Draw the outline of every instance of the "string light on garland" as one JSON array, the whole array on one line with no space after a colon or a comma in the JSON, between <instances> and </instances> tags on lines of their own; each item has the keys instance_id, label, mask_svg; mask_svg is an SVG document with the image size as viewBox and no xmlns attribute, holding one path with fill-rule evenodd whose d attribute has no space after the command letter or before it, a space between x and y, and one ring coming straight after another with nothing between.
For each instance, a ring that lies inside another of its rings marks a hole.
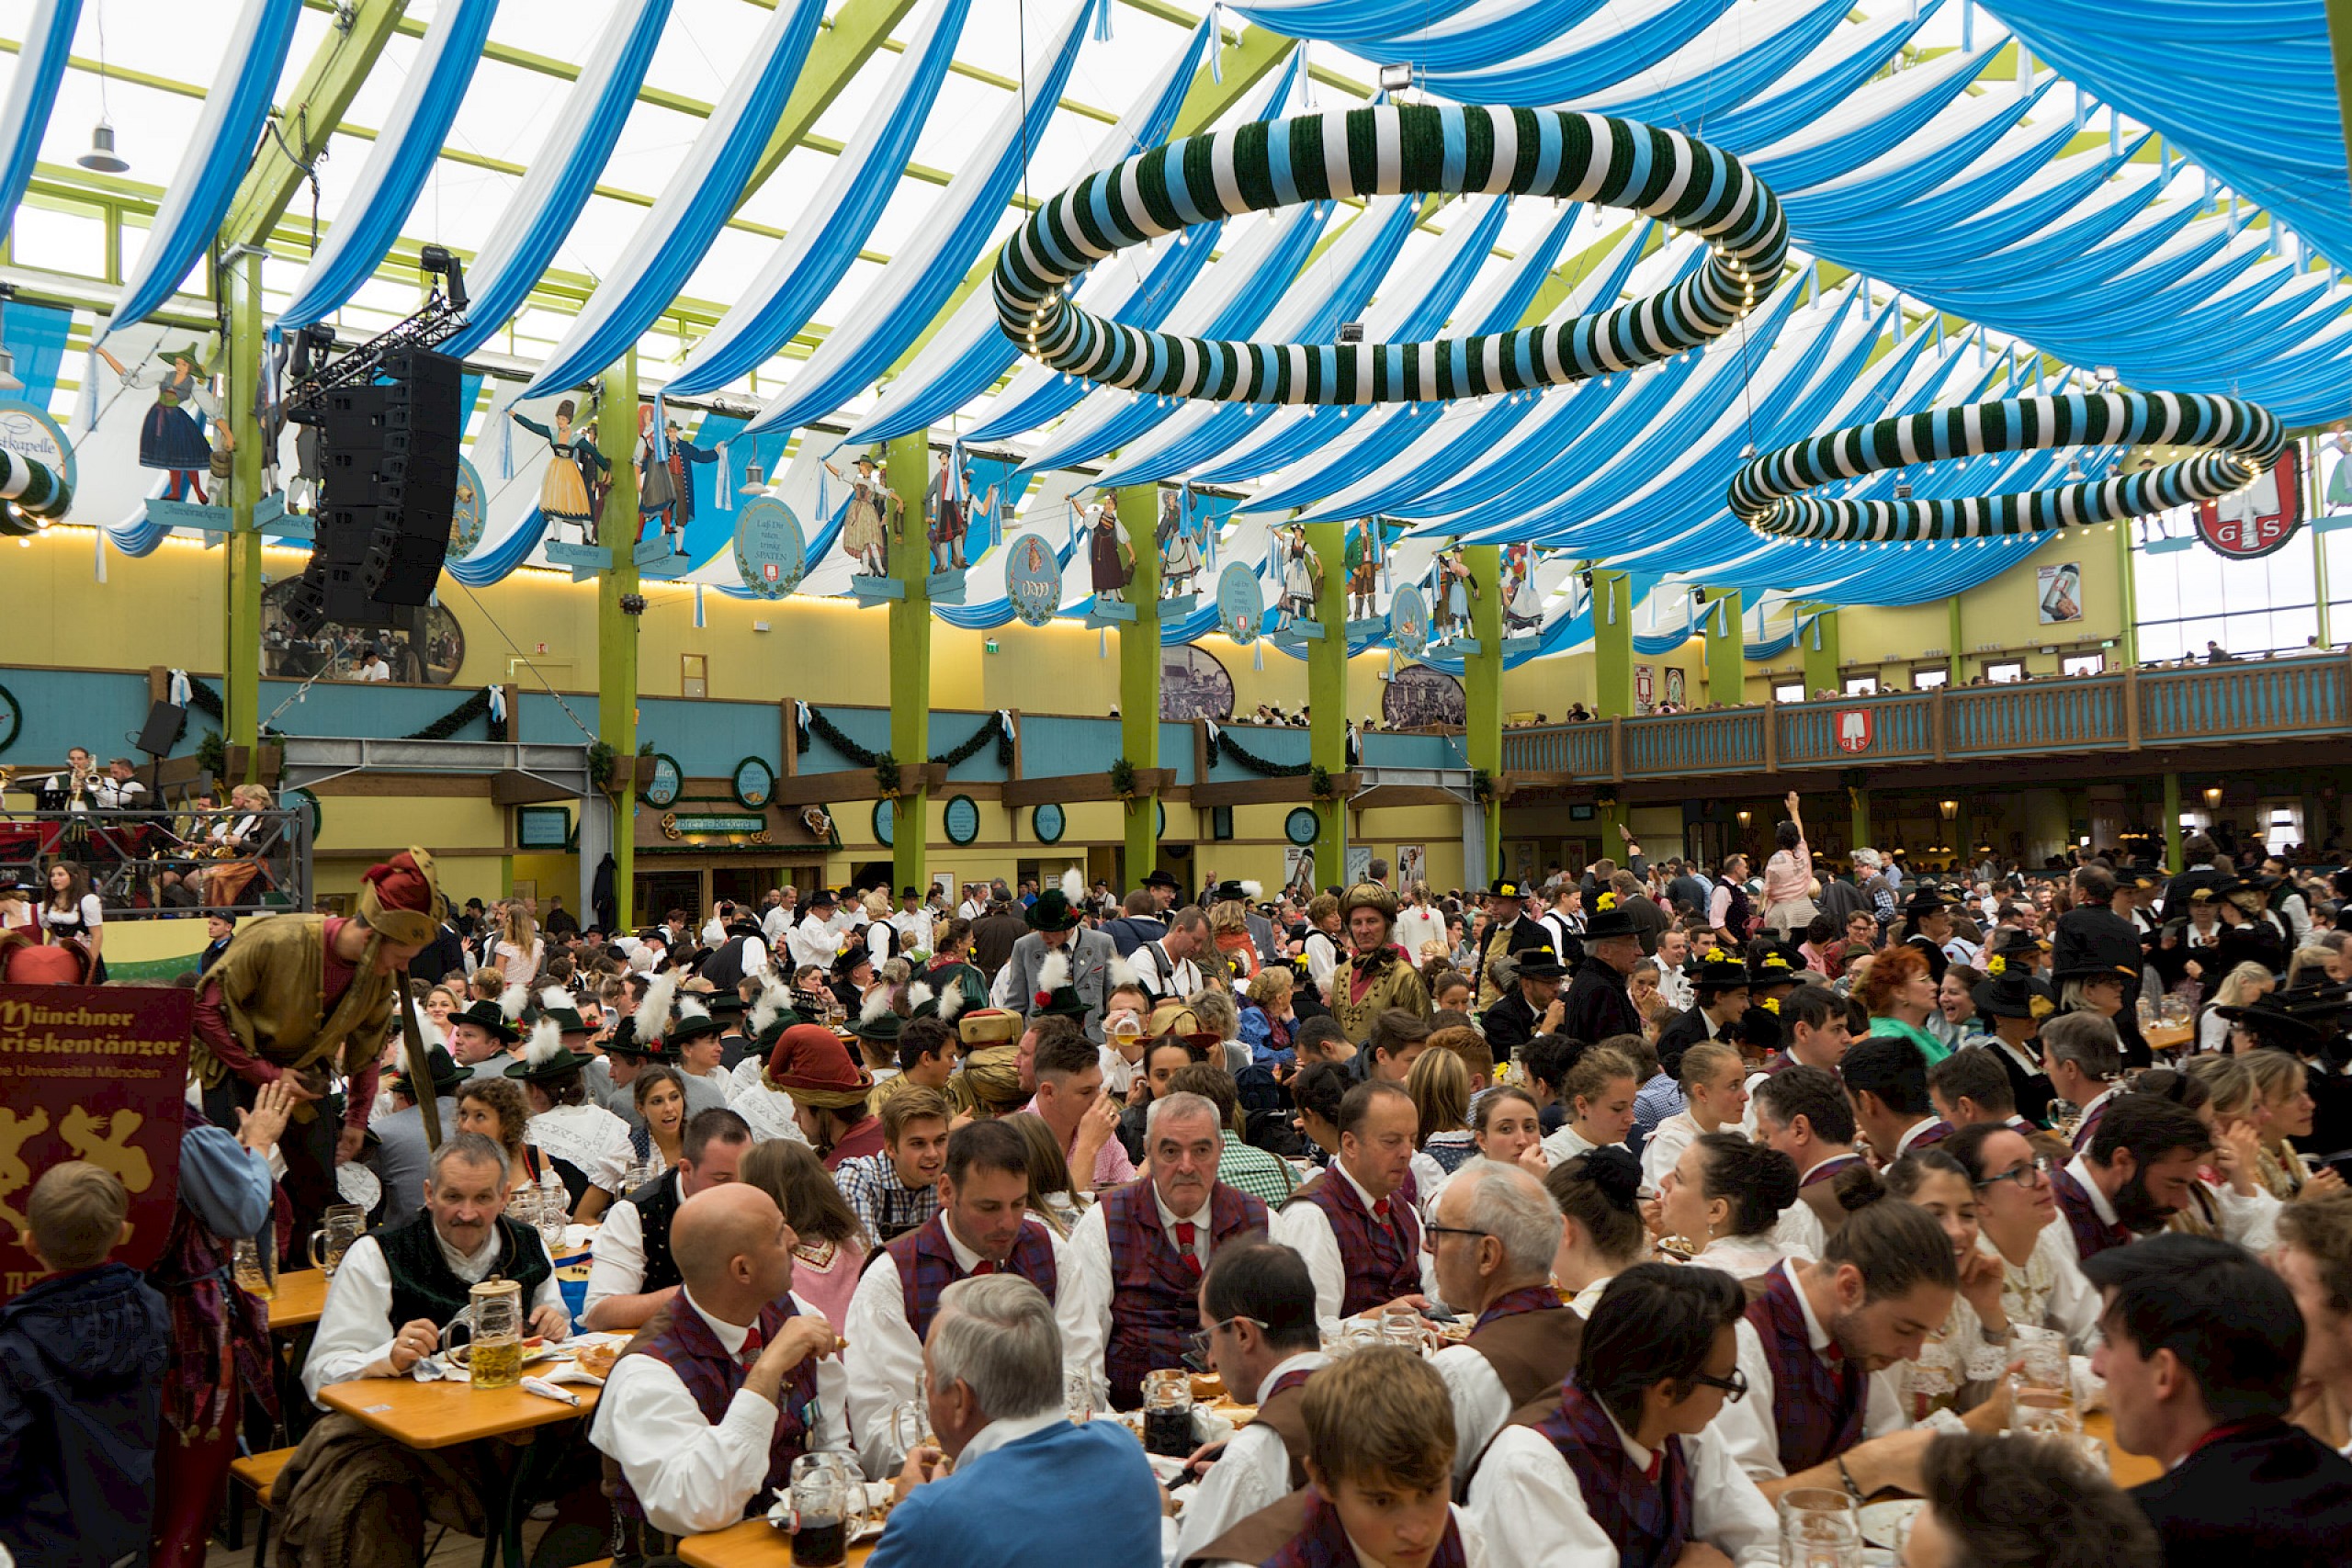
<instances>
[{"instance_id":1,"label":"string light on garland","mask_svg":"<svg viewBox=\"0 0 2352 1568\"><path fill-rule=\"evenodd\" d=\"M1666 361L1724 335L1779 282L1789 242L1786 219L1776 196L1735 156L1675 131L1594 114L1466 106L1391 104L1243 126L1158 147L1084 179L1035 210L1002 249L993 284L1001 329L1023 352L1055 370L1139 395L1231 402L1320 406L1450 401L1559 385ZM1598 314L1513 332L1423 343L1267 344L1187 337L1129 326L1071 304L1070 284L1114 252L1229 216L1351 197L1436 193L1547 196L1633 211L1679 227L1709 242L1704 262L1674 288Z\"/></svg>"},{"instance_id":2,"label":"string light on garland","mask_svg":"<svg viewBox=\"0 0 2352 1568\"><path fill-rule=\"evenodd\" d=\"M1911 543L2018 536L2151 514L2248 489L2277 459L2287 438L2278 419L2260 405L2220 395L2109 390L1958 406L1844 429L1759 456L1734 477L1727 497L1731 511L1758 535L1817 543ZM2011 494L1931 500L1827 501L1803 493L1869 475L1945 459L2039 450L2180 445L2211 449L2191 458L2135 472Z\"/></svg>"}]
</instances>

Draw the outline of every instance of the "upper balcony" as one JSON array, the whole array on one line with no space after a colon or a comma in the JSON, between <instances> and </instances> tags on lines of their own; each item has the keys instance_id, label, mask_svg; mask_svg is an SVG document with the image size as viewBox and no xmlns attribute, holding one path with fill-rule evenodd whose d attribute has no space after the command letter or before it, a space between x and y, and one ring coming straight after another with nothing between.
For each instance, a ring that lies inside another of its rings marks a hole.
<instances>
[{"instance_id":1,"label":"upper balcony","mask_svg":"<svg viewBox=\"0 0 2352 1568\"><path fill-rule=\"evenodd\" d=\"M2339 654L2316 656L1803 702L1554 726L1507 732L1503 744L1504 773L1523 787L1679 783L1722 776L1793 773L1815 770L1921 768L2031 760L2081 764L2087 753L2112 754L2106 762L2141 762L2133 771L2163 771L2167 754L2185 748L2293 746L2307 756L2312 740L2352 740L2352 660ZM2258 765L2263 753L2250 750L2245 765Z\"/></svg>"}]
</instances>

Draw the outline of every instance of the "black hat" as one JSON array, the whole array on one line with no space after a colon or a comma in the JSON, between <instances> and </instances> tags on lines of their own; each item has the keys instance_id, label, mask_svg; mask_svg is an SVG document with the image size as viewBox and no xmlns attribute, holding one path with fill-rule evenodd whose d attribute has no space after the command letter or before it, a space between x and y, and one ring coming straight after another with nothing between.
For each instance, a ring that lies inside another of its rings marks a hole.
<instances>
[{"instance_id":1,"label":"black hat","mask_svg":"<svg viewBox=\"0 0 2352 1568\"><path fill-rule=\"evenodd\" d=\"M1784 1034L1778 998L1765 998L1750 1002L1735 1027L1739 1043L1767 1054L1779 1050Z\"/></svg>"},{"instance_id":2,"label":"black hat","mask_svg":"<svg viewBox=\"0 0 2352 1568\"><path fill-rule=\"evenodd\" d=\"M2167 880L2167 874L2163 866L2152 863L2141 862L2118 874L2119 886L2130 887L2161 887Z\"/></svg>"},{"instance_id":3,"label":"black hat","mask_svg":"<svg viewBox=\"0 0 2352 1568\"><path fill-rule=\"evenodd\" d=\"M632 1014L619 1019L611 1038L603 1044L606 1056L616 1056L634 1061L643 1061L660 1055L659 1043L650 1047L637 1040L635 1030L636 1017Z\"/></svg>"},{"instance_id":4,"label":"black hat","mask_svg":"<svg viewBox=\"0 0 2352 1568\"><path fill-rule=\"evenodd\" d=\"M2048 940L2020 928L2010 927L1996 929L1986 956L2017 956L2022 958L2029 954L2036 955L2051 947ZM1986 972L1994 973L1988 966Z\"/></svg>"},{"instance_id":5,"label":"black hat","mask_svg":"<svg viewBox=\"0 0 2352 1568\"><path fill-rule=\"evenodd\" d=\"M1772 943L1753 953L1747 968L1750 987L1802 984L1805 966L1802 954L1792 952L1786 943Z\"/></svg>"},{"instance_id":6,"label":"black hat","mask_svg":"<svg viewBox=\"0 0 2352 1568\"><path fill-rule=\"evenodd\" d=\"M2086 956L2076 959L2064 967L2053 970L2052 976L2053 982L2061 985L2075 981L2111 980L2120 984L2127 983L2136 976L2138 970L2129 965L2103 962Z\"/></svg>"},{"instance_id":7,"label":"black hat","mask_svg":"<svg viewBox=\"0 0 2352 1568\"><path fill-rule=\"evenodd\" d=\"M2301 1054L2315 1052L2324 1044L2332 1031L2314 1015L2287 1002L2278 993L2271 992L2245 1006L2217 1006L2211 1010L2227 1021L2247 1026L2265 1045L2277 1046Z\"/></svg>"},{"instance_id":8,"label":"black hat","mask_svg":"<svg viewBox=\"0 0 2352 1568\"><path fill-rule=\"evenodd\" d=\"M472 1076L469 1069L457 1063L444 1046L435 1043L426 1052L426 1068L435 1097L451 1094ZM391 1075L391 1086L413 1100L422 1098L414 1094L404 1066Z\"/></svg>"},{"instance_id":9,"label":"black hat","mask_svg":"<svg viewBox=\"0 0 2352 1568\"><path fill-rule=\"evenodd\" d=\"M1166 887L1181 891L1182 884L1171 873L1163 868L1156 868L1142 880L1145 887Z\"/></svg>"},{"instance_id":10,"label":"black hat","mask_svg":"<svg viewBox=\"0 0 2352 1568\"><path fill-rule=\"evenodd\" d=\"M1687 973L1695 992L1713 995L1729 990L1748 988L1750 985L1747 968L1735 951L1720 946L1708 950Z\"/></svg>"},{"instance_id":11,"label":"black hat","mask_svg":"<svg viewBox=\"0 0 2352 1568\"><path fill-rule=\"evenodd\" d=\"M1557 979L1565 976L1569 971L1560 963L1553 947L1546 942L1521 950L1515 955L1516 976L1522 979Z\"/></svg>"},{"instance_id":12,"label":"black hat","mask_svg":"<svg viewBox=\"0 0 2352 1568\"><path fill-rule=\"evenodd\" d=\"M832 971L838 976L845 976L854 971L859 964L873 961L872 949L861 938L852 937L845 940L837 952L831 965Z\"/></svg>"},{"instance_id":13,"label":"black hat","mask_svg":"<svg viewBox=\"0 0 2352 1568\"><path fill-rule=\"evenodd\" d=\"M921 890L911 885L901 887L899 896L903 898L912 897L919 898L922 896Z\"/></svg>"},{"instance_id":14,"label":"black hat","mask_svg":"<svg viewBox=\"0 0 2352 1568\"><path fill-rule=\"evenodd\" d=\"M1951 908L1951 902L1935 886L1922 884L1916 886L1901 911L1905 915L1916 918L1919 916L1947 911Z\"/></svg>"},{"instance_id":15,"label":"black hat","mask_svg":"<svg viewBox=\"0 0 2352 1568\"><path fill-rule=\"evenodd\" d=\"M811 908L834 905L837 901L834 892L829 887L820 886L811 895L808 902Z\"/></svg>"},{"instance_id":16,"label":"black hat","mask_svg":"<svg viewBox=\"0 0 2352 1568\"><path fill-rule=\"evenodd\" d=\"M2043 987L2024 963L2010 964L2003 955L1996 954L1986 960L1988 977L1971 989L1971 1001L1980 1015L1989 1018L2020 1018L2039 1020L2050 1016L2054 1009Z\"/></svg>"},{"instance_id":17,"label":"black hat","mask_svg":"<svg viewBox=\"0 0 2352 1568\"><path fill-rule=\"evenodd\" d=\"M538 993L539 1018L554 1021L560 1033L589 1033L594 1032L578 1010L576 998L568 991L560 987L548 987Z\"/></svg>"},{"instance_id":18,"label":"black hat","mask_svg":"<svg viewBox=\"0 0 2352 1568\"><path fill-rule=\"evenodd\" d=\"M1611 902L1608 907L1589 917L1582 935L1588 944L1597 941L1625 937L1639 938L1639 929L1627 911ZM1604 899L1614 899L1617 896L1612 893L1601 895Z\"/></svg>"},{"instance_id":19,"label":"black hat","mask_svg":"<svg viewBox=\"0 0 2352 1568\"><path fill-rule=\"evenodd\" d=\"M1498 876L1490 883L1489 895L1496 897L1521 899L1527 896L1527 886L1517 878L1509 876Z\"/></svg>"},{"instance_id":20,"label":"black hat","mask_svg":"<svg viewBox=\"0 0 2352 1568\"><path fill-rule=\"evenodd\" d=\"M1257 883L1237 879L1227 879L1218 882L1211 891L1207 901L1213 903L1236 902L1255 902L1262 894L1262 887Z\"/></svg>"},{"instance_id":21,"label":"black hat","mask_svg":"<svg viewBox=\"0 0 2352 1568\"><path fill-rule=\"evenodd\" d=\"M505 1044L512 1044L519 1037L519 1031L506 1014L499 1002L492 1000L479 1000L458 1012L449 1015L449 1024L469 1023L482 1028Z\"/></svg>"}]
</instances>

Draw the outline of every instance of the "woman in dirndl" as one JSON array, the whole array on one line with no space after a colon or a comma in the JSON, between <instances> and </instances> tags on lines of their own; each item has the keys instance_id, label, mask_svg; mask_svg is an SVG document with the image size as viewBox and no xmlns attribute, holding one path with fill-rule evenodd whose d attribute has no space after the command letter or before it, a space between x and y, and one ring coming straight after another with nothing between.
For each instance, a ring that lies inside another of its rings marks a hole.
<instances>
[{"instance_id":1,"label":"woman in dirndl","mask_svg":"<svg viewBox=\"0 0 2352 1568\"><path fill-rule=\"evenodd\" d=\"M219 419L221 411L199 370L201 348L194 344L129 368L100 345L95 351L116 371L125 386L155 389L155 400L142 419L139 450L140 467L165 471L171 476L161 499L180 502L193 490L198 503L209 502L200 477L211 468L212 451L200 424L187 405L193 402L209 418Z\"/></svg>"},{"instance_id":2,"label":"woman in dirndl","mask_svg":"<svg viewBox=\"0 0 2352 1568\"><path fill-rule=\"evenodd\" d=\"M569 398L557 403L552 430L512 409L510 414L516 423L548 442L553 454L543 473L538 510L551 526L570 523L581 528L582 543L595 544L594 514L583 473L583 463L591 463L599 470L609 468L609 463L583 435L574 432L575 404Z\"/></svg>"},{"instance_id":3,"label":"woman in dirndl","mask_svg":"<svg viewBox=\"0 0 2352 1568\"><path fill-rule=\"evenodd\" d=\"M842 546L859 564L859 574L876 578L888 575L885 523L886 491L877 466L871 455L861 455L854 459L855 476L845 476L828 460L824 466L837 478L847 478L854 490L842 532Z\"/></svg>"}]
</instances>

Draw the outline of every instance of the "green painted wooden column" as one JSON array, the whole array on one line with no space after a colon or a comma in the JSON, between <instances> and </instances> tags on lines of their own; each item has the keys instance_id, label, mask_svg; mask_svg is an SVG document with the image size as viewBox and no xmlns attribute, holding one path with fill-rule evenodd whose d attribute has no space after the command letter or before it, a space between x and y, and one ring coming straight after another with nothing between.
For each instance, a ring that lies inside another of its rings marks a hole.
<instances>
[{"instance_id":1,"label":"green painted wooden column","mask_svg":"<svg viewBox=\"0 0 2352 1568\"><path fill-rule=\"evenodd\" d=\"M1335 780L1346 771L1346 604L1344 569L1344 523L1308 525L1306 537L1322 570L1315 617L1323 629L1323 638L1306 643L1310 719L1310 759ZM1330 799L1309 801L1318 820L1315 852L1317 886L1345 885L1347 816L1345 798L1336 793Z\"/></svg>"},{"instance_id":2,"label":"green painted wooden column","mask_svg":"<svg viewBox=\"0 0 2352 1568\"><path fill-rule=\"evenodd\" d=\"M1745 702L1745 629L1742 615L1742 596L1738 590L1709 589L1706 604L1702 606L1704 647L1710 703L1737 706Z\"/></svg>"},{"instance_id":3,"label":"green painted wooden column","mask_svg":"<svg viewBox=\"0 0 2352 1568\"><path fill-rule=\"evenodd\" d=\"M933 559L928 541L926 502L932 474L927 429L893 438L884 448L884 483L899 502L897 525L888 538L893 575L902 586L904 595L888 604L890 719L890 750L903 767L920 768L929 756L930 678L932 651L932 620L927 587ZM927 790L920 788L894 803L893 875L895 886L927 888Z\"/></svg>"},{"instance_id":4,"label":"green painted wooden column","mask_svg":"<svg viewBox=\"0 0 2352 1568\"><path fill-rule=\"evenodd\" d=\"M1866 785L1849 784L1847 789L1849 805L1849 849L1871 845L1871 826L1870 791Z\"/></svg>"},{"instance_id":5,"label":"green painted wooden column","mask_svg":"<svg viewBox=\"0 0 2352 1568\"><path fill-rule=\"evenodd\" d=\"M2120 616L2117 648L2124 669L2135 669L2139 662L2135 561L2132 527L2128 523L2110 523L2106 525L2114 543L2120 584L2118 599Z\"/></svg>"},{"instance_id":6,"label":"green painted wooden column","mask_svg":"<svg viewBox=\"0 0 2352 1568\"><path fill-rule=\"evenodd\" d=\"M264 442L252 397L246 389L244 368L260 364L264 349L260 253L245 249L221 266L230 309L227 417L233 447L228 501L232 515L223 562L226 605L223 669L224 743L247 748L243 783L259 777L258 735L263 571L262 537L255 527L254 510L261 497Z\"/></svg>"},{"instance_id":7,"label":"green painted wooden column","mask_svg":"<svg viewBox=\"0 0 2352 1568\"><path fill-rule=\"evenodd\" d=\"M1595 649L1596 710L1600 718L1631 716L1634 712L1633 665L1633 605L1629 575L1623 571L1593 570L1592 620Z\"/></svg>"},{"instance_id":8,"label":"green painted wooden column","mask_svg":"<svg viewBox=\"0 0 2352 1568\"><path fill-rule=\"evenodd\" d=\"M638 399L638 367L634 347L604 378L602 399L596 408L599 450L611 465L610 484L599 525L599 538L610 550L611 565L598 577L598 735L614 750L616 767L631 767L638 750L639 638L640 617L623 611L622 598L639 593L639 575L633 558L638 494L634 456ZM634 835L638 792L632 785L615 794L612 840L618 929L634 928Z\"/></svg>"},{"instance_id":9,"label":"green painted wooden column","mask_svg":"<svg viewBox=\"0 0 2352 1568\"><path fill-rule=\"evenodd\" d=\"M2184 870L2183 834L2180 819L2182 804L2179 774L2176 772L2168 772L2162 775L2164 831L2165 849L2165 863L2168 874L2176 874Z\"/></svg>"},{"instance_id":10,"label":"green painted wooden column","mask_svg":"<svg viewBox=\"0 0 2352 1568\"><path fill-rule=\"evenodd\" d=\"M1470 605L1471 632L1480 647L1477 654L1464 655L1465 754L1472 770L1484 770L1499 784L1502 769L1502 611L1500 583L1500 546L1472 546L1464 551L1464 562L1481 591ZM1484 876L1464 878L1476 886L1498 874L1500 863L1501 809L1498 796L1484 812Z\"/></svg>"},{"instance_id":11,"label":"green painted wooden column","mask_svg":"<svg viewBox=\"0 0 2352 1568\"><path fill-rule=\"evenodd\" d=\"M1821 691L1842 691L1839 671L1842 660L1839 615L1837 609L1814 605L1814 617L1800 636L1804 682L1807 698Z\"/></svg>"},{"instance_id":12,"label":"green painted wooden column","mask_svg":"<svg viewBox=\"0 0 2352 1568\"><path fill-rule=\"evenodd\" d=\"M1160 659L1159 557L1155 539L1159 497L1157 483L1116 488L1114 493L1121 524L1134 555L1134 575L1126 594L1137 612L1134 623L1122 623L1119 632L1122 754L1139 773L1159 767ZM1125 888L1136 888L1158 863L1159 795L1156 791L1139 795L1124 809Z\"/></svg>"}]
</instances>

